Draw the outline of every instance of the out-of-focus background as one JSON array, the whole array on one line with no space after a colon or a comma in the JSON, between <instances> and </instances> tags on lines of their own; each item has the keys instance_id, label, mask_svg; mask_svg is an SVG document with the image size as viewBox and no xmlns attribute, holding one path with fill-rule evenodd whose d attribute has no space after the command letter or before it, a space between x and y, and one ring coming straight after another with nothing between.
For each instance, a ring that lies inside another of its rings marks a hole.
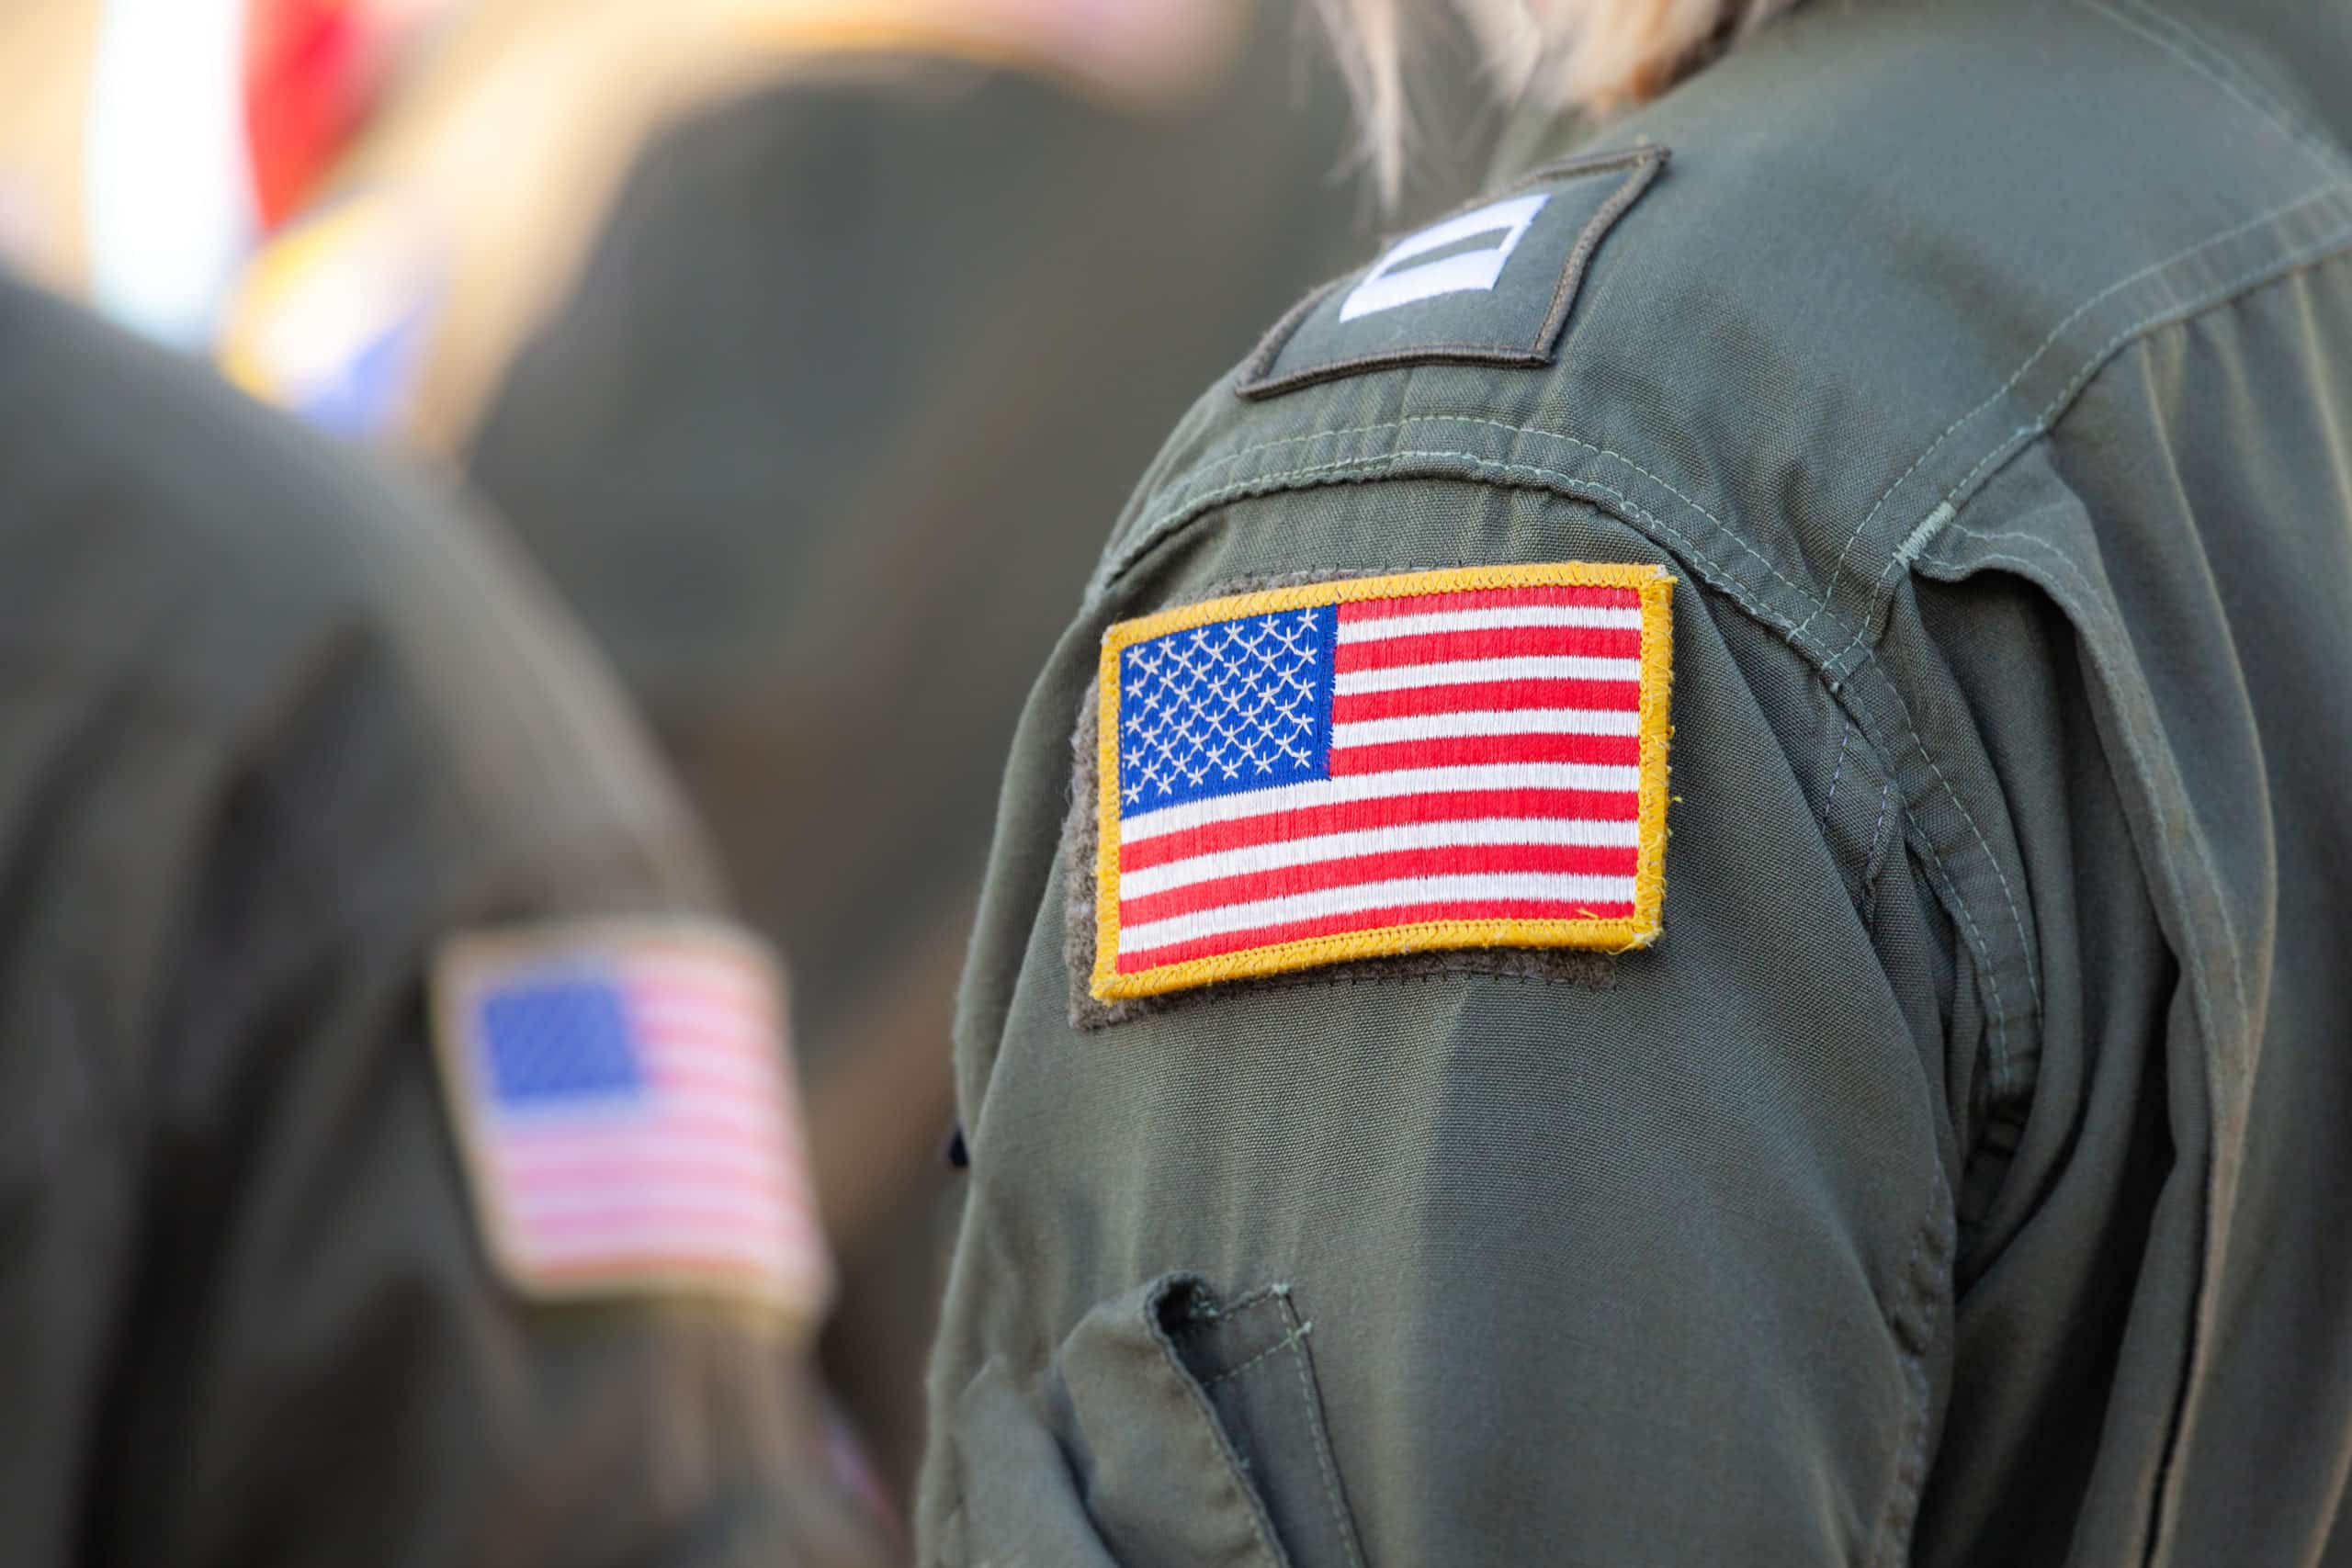
<instances>
[{"instance_id":1,"label":"out-of-focus background","mask_svg":"<svg viewBox=\"0 0 2352 1568\"><path fill-rule=\"evenodd\" d=\"M1272 0L17 0L0 11L0 259L329 431L460 473L520 539L615 666L703 815L740 906L786 955L819 1191L843 1284L822 1347L829 1381L891 1495L902 1496L920 1448L921 1380L952 1213L950 1013L1005 746L1022 701L1116 511L1169 428L1295 296L1476 181L1483 127L1448 105L1427 106L1419 178L1398 212L1377 215L1349 169L1345 95L1295 5Z\"/></svg>"}]
</instances>

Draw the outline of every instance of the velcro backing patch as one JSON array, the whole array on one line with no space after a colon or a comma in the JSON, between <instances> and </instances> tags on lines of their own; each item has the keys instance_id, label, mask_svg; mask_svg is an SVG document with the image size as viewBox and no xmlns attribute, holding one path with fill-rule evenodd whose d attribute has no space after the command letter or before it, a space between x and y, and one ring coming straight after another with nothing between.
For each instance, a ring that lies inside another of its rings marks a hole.
<instances>
[{"instance_id":1,"label":"velcro backing patch","mask_svg":"<svg viewBox=\"0 0 2352 1568\"><path fill-rule=\"evenodd\" d=\"M519 1292L539 1299L685 1293L751 1297L813 1327L831 1291L831 1269L812 1194L790 1063L784 1046L779 980L763 945L729 925L683 920L550 925L460 935L446 946L435 969L435 1026L444 1079L487 1247L500 1270Z\"/></svg>"},{"instance_id":2,"label":"velcro backing patch","mask_svg":"<svg viewBox=\"0 0 2352 1568\"><path fill-rule=\"evenodd\" d=\"M1465 209L1395 243L1364 272L1343 278L1306 299L1274 327L1242 368L1235 387L1243 397L1262 398L1305 385L1387 367L1432 362L1530 367L1551 364L1591 257L1611 228L1652 184L1669 155L1662 146L1644 146L1559 163L1539 171L1508 195Z\"/></svg>"},{"instance_id":3,"label":"velcro backing patch","mask_svg":"<svg viewBox=\"0 0 2352 1568\"><path fill-rule=\"evenodd\" d=\"M1673 579L1656 565L1563 563L1470 569L1330 581L1222 598L1113 626L1104 636L1100 670L1093 998L1107 1001L1373 957L1462 948L1631 948L1649 944L1661 929Z\"/></svg>"}]
</instances>

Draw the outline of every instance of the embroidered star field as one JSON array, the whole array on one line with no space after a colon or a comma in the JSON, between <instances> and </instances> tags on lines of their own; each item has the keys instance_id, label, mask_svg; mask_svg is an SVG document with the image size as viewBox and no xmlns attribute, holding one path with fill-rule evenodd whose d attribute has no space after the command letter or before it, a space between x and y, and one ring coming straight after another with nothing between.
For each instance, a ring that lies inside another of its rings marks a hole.
<instances>
[{"instance_id":1,"label":"embroidered star field","mask_svg":"<svg viewBox=\"0 0 2352 1568\"><path fill-rule=\"evenodd\" d=\"M1328 750L1336 606L1327 604L1195 626L1129 646L1125 651L1120 685L1121 800L1128 810L1143 810L1238 791L1328 775Z\"/></svg>"}]
</instances>

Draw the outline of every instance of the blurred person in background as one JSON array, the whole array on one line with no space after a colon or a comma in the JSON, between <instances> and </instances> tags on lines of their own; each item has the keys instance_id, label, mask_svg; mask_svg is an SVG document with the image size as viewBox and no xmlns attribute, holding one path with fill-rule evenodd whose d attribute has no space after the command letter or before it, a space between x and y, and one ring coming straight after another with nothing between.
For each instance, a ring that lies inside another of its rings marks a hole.
<instances>
[{"instance_id":1,"label":"blurred person in background","mask_svg":"<svg viewBox=\"0 0 2352 1568\"><path fill-rule=\"evenodd\" d=\"M0 247L21 272L87 301L116 321L175 348L208 354L224 338L257 254L308 219L370 125L429 73L467 0L23 0L0 16ZM300 335L343 349L383 321L413 318L435 274L426 211L415 208L408 235L382 222L338 227L370 230L328 297L311 299ZM378 351L370 384L391 388L404 354ZM352 418L320 406L319 422L351 429Z\"/></svg>"},{"instance_id":2,"label":"blurred person in background","mask_svg":"<svg viewBox=\"0 0 2352 1568\"><path fill-rule=\"evenodd\" d=\"M327 429L439 456L470 447L469 466L614 659L680 768L748 911L790 956L820 1189L844 1281L827 1362L899 1485L920 1449L921 1367L937 1298L939 1155L951 1114L946 1029L1003 749L1023 690L1110 515L1163 428L1280 303L1352 256L1369 208L1340 179L1345 108L1287 3L1194 0L1116 7L1035 0L44 0L0 22L28 92L0 105L0 180L18 170L16 238L42 272L160 340L214 352L235 380ZM555 321L509 369L537 321L566 295Z\"/></svg>"},{"instance_id":3,"label":"blurred person in background","mask_svg":"<svg viewBox=\"0 0 2352 1568\"><path fill-rule=\"evenodd\" d=\"M519 341L567 284L628 164L653 129L700 103L767 77L808 39L871 35L854 7L795 0L28 0L0 17L0 53L13 93L0 99L0 239L25 270L162 343L216 356L238 383L326 428L445 456L458 445Z\"/></svg>"},{"instance_id":4,"label":"blurred person in background","mask_svg":"<svg viewBox=\"0 0 2352 1568\"><path fill-rule=\"evenodd\" d=\"M936 1361L918 1537L924 1562L1314 1568L1523 1563L2316 1568L2352 1562L2352 7L2249 0L1789 4L1767 0L1466 0L1522 113L1501 184L1297 304L1181 423L1118 521L1032 694L1015 744L956 1027L969 1184ZM1374 141L1393 157L1409 0L1333 0Z\"/></svg>"},{"instance_id":5,"label":"blurred person in background","mask_svg":"<svg viewBox=\"0 0 2352 1568\"><path fill-rule=\"evenodd\" d=\"M894 1555L835 1454L808 1348L829 1288L771 974L758 942L725 922L699 836L582 643L528 576L450 499L401 481L70 306L0 276L0 1557L11 1564L864 1564Z\"/></svg>"}]
</instances>

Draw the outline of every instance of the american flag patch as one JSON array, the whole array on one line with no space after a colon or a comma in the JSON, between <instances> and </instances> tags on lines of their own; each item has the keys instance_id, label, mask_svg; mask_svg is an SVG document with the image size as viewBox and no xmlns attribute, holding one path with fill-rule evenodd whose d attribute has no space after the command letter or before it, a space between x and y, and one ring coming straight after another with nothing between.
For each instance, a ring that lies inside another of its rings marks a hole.
<instances>
[{"instance_id":1,"label":"american flag patch","mask_svg":"<svg viewBox=\"0 0 2352 1568\"><path fill-rule=\"evenodd\" d=\"M1104 637L1101 665L1096 942L1091 994L1107 1001L1362 958L1464 947L1637 948L1657 936L1663 894L1671 578L1657 566L1566 563L1432 571L1244 593L1113 626Z\"/></svg>"},{"instance_id":2,"label":"american flag patch","mask_svg":"<svg viewBox=\"0 0 2352 1568\"><path fill-rule=\"evenodd\" d=\"M481 1224L500 1269L525 1293L545 1298L685 1292L756 1297L814 1322L830 1294L830 1267L811 1193L789 1063L782 1041L779 982L763 947L729 926L684 921L569 925L459 936L443 951L434 980L441 1062Z\"/></svg>"}]
</instances>

